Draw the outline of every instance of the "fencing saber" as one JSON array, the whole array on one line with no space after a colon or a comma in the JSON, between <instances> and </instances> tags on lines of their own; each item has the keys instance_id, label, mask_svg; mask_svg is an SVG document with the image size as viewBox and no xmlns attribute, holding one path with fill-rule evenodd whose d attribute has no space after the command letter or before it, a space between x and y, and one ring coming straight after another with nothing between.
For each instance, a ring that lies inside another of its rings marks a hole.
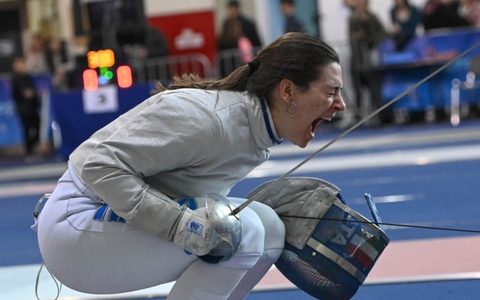
<instances>
[{"instance_id":1,"label":"fencing saber","mask_svg":"<svg viewBox=\"0 0 480 300\"><path fill-rule=\"evenodd\" d=\"M257 194L244 202L234 209L232 210L231 215L236 215L257 198L268 190L275 186L283 179L291 174L313 158L336 142L344 137L390 106L408 94L414 91L421 85L462 58L469 53L480 46L480 42L477 42L457 56L448 61L430 74L411 86L391 100L386 103L382 106L371 113L355 124L345 130L336 137L313 153L304 160L268 185L261 191Z\"/></svg>"}]
</instances>

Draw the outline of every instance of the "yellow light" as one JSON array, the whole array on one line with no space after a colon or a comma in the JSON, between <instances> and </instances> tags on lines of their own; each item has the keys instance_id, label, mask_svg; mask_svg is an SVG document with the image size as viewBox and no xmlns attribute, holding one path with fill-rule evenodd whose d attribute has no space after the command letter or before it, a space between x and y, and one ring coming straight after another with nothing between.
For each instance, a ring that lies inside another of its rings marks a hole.
<instances>
[{"instance_id":1,"label":"yellow light","mask_svg":"<svg viewBox=\"0 0 480 300\"><path fill-rule=\"evenodd\" d=\"M87 53L88 67L92 69L93 69L97 68L99 64L98 60L98 56L95 51L88 51Z\"/></svg>"},{"instance_id":2,"label":"yellow light","mask_svg":"<svg viewBox=\"0 0 480 300\"><path fill-rule=\"evenodd\" d=\"M93 91L98 89L98 79L97 72L94 70L92 69L88 69L83 72L83 77L84 89L87 91Z\"/></svg>"},{"instance_id":3,"label":"yellow light","mask_svg":"<svg viewBox=\"0 0 480 300\"><path fill-rule=\"evenodd\" d=\"M110 67L114 65L115 63L115 56L113 50L109 49L105 49L107 50L101 50L97 52L99 52L101 64L102 64L101 67Z\"/></svg>"},{"instance_id":4,"label":"yellow light","mask_svg":"<svg viewBox=\"0 0 480 300\"><path fill-rule=\"evenodd\" d=\"M107 50L92 51L88 51L87 54L87 59L89 68L94 69L96 68L109 67L113 66L115 63L115 56L113 50L109 49L105 49Z\"/></svg>"},{"instance_id":5,"label":"yellow light","mask_svg":"<svg viewBox=\"0 0 480 300\"><path fill-rule=\"evenodd\" d=\"M117 74L118 86L122 88L126 88L131 87L133 82L131 69L129 66L125 65L123 66L119 66L117 69Z\"/></svg>"}]
</instances>

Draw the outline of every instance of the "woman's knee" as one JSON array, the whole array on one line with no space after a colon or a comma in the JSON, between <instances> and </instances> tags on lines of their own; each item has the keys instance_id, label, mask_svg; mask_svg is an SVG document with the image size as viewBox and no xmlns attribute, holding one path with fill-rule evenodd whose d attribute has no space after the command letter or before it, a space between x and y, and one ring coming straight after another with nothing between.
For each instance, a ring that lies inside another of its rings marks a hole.
<instances>
[{"instance_id":1,"label":"woman's knee","mask_svg":"<svg viewBox=\"0 0 480 300\"><path fill-rule=\"evenodd\" d=\"M265 230L259 217L254 211L249 208L246 208L240 212L240 219L242 223L242 236L240 244L236 253L230 260L225 262L225 266L236 268L252 268L263 254L264 250Z\"/></svg>"},{"instance_id":2,"label":"woman's knee","mask_svg":"<svg viewBox=\"0 0 480 300\"><path fill-rule=\"evenodd\" d=\"M276 260L281 253L284 247L285 235L285 227L283 222L272 208L264 204L257 202L252 202L249 206L244 209L240 214L242 222L242 240L237 254L232 260L233 265L236 265L235 261L244 259L244 262L253 262L254 265L260 257L266 258L267 257L271 260ZM238 204L244 201L244 199L231 198L233 202ZM249 263L244 263L245 266Z\"/></svg>"},{"instance_id":3,"label":"woman's knee","mask_svg":"<svg viewBox=\"0 0 480 300\"><path fill-rule=\"evenodd\" d=\"M264 249L283 249L284 245L285 235L285 227L283 222L275 211L270 207L262 203L256 202L252 202L251 208L255 211L260 218L264 228L265 232L265 242Z\"/></svg>"},{"instance_id":4,"label":"woman's knee","mask_svg":"<svg viewBox=\"0 0 480 300\"><path fill-rule=\"evenodd\" d=\"M254 211L249 208L245 208L240 214L242 225L242 238L239 251L252 254L256 253L260 255L263 251L264 245L265 230L261 220L259 216Z\"/></svg>"}]
</instances>

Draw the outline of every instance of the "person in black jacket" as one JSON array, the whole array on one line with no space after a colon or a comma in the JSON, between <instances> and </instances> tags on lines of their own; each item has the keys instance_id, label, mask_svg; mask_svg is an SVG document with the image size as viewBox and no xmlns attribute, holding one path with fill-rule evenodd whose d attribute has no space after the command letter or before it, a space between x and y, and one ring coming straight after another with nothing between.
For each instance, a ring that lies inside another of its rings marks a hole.
<instances>
[{"instance_id":1,"label":"person in black jacket","mask_svg":"<svg viewBox=\"0 0 480 300\"><path fill-rule=\"evenodd\" d=\"M410 41L416 37L416 31L417 27L421 21L421 14L419 9L413 5L407 0L395 0L394 4L391 8L390 13L390 19L394 28L391 31L392 37L395 44L395 49L398 51L403 51Z\"/></svg>"},{"instance_id":2,"label":"person in black jacket","mask_svg":"<svg viewBox=\"0 0 480 300\"><path fill-rule=\"evenodd\" d=\"M457 0L428 0L423 8L422 15L422 21L425 31L429 31L435 29L447 29L459 27L467 27L471 25L471 24L465 17L460 14L460 2Z\"/></svg>"},{"instance_id":3,"label":"person in black jacket","mask_svg":"<svg viewBox=\"0 0 480 300\"><path fill-rule=\"evenodd\" d=\"M40 115L39 117L40 99L39 94L35 86L33 78L27 71L25 58L19 57L14 60L13 65L12 88L12 95L16 105L16 109L23 128L25 150L28 157L34 153L34 148L39 139Z\"/></svg>"},{"instance_id":4,"label":"person in black jacket","mask_svg":"<svg viewBox=\"0 0 480 300\"><path fill-rule=\"evenodd\" d=\"M383 25L380 20L370 9L368 0L359 0L354 3L354 8L348 20L348 29L351 55L350 60L350 69L352 77L357 113L356 117L360 120L367 115L369 111L378 108L381 104L381 89L379 75L372 71L372 68L375 64L375 54L378 49L378 46L388 35Z\"/></svg>"},{"instance_id":5,"label":"person in black jacket","mask_svg":"<svg viewBox=\"0 0 480 300\"><path fill-rule=\"evenodd\" d=\"M241 14L238 1L229 1L226 6L227 10L227 16L223 21L222 26L217 39L218 60L220 76L224 77L237 68L246 62L242 58L240 43L241 40L246 41L251 49L247 52L252 52L251 55L254 55L256 50L258 50L261 46L261 42L255 24L249 19Z\"/></svg>"},{"instance_id":6,"label":"person in black jacket","mask_svg":"<svg viewBox=\"0 0 480 300\"><path fill-rule=\"evenodd\" d=\"M229 18L235 18L239 21L242 33L245 37L249 39L253 47L261 47L262 44L255 24L253 21L241 14L239 2L232 0L227 3L227 10L228 18L223 22L227 22Z\"/></svg>"}]
</instances>

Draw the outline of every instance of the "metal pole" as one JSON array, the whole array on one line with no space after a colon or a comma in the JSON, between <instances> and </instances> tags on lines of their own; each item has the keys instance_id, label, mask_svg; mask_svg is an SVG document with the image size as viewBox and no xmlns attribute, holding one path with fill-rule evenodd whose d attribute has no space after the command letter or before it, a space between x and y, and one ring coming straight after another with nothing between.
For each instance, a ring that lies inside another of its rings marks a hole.
<instances>
[{"instance_id":1,"label":"metal pole","mask_svg":"<svg viewBox=\"0 0 480 300\"><path fill-rule=\"evenodd\" d=\"M450 121L453 126L458 126L460 123L460 92L461 82L459 79L456 79L452 80L451 94Z\"/></svg>"}]
</instances>

